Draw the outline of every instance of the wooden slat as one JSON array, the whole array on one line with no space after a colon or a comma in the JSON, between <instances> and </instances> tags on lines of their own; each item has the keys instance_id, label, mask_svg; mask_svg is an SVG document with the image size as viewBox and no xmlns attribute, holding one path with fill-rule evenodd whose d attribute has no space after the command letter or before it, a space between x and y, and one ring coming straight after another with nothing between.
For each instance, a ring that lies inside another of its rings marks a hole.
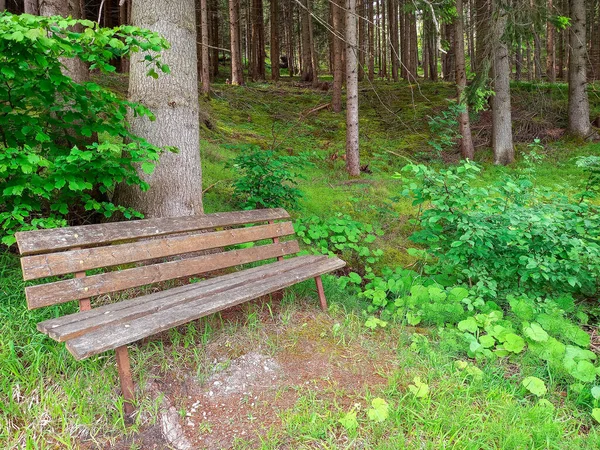
<instances>
[{"instance_id":1,"label":"wooden slat","mask_svg":"<svg viewBox=\"0 0 600 450\"><path fill-rule=\"evenodd\" d=\"M106 325L120 323L155 313L194 300L219 293L254 282L295 270L308 265L317 264L325 260L326 256L311 256L299 257L240 271L197 283L143 296L137 298L99 307L87 313L77 313L45 321L38 324L38 330L55 340L63 342L93 331Z\"/></svg>"},{"instance_id":2,"label":"wooden slat","mask_svg":"<svg viewBox=\"0 0 600 450\"><path fill-rule=\"evenodd\" d=\"M285 222L244 228L240 228L208 233L180 236L172 236L131 243L76 250L40 255L26 256L21 258L24 279L29 280L84 271L103 267L107 267L182 254L272 238L277 238L295 233L291 222Z\"/></svg>"},{"instance_id":3,"label":"wooden slat","mask_svg":"<svg viewBox=\"0 0 600 450\"><path fill-rule=\"evenodd\" d=\"M317 264L308 265L281 275L272 277L229 290L224 293L219 293L172 307L167 310L122 323L106 326L87 334L68 341L66 345L75 358L79 360L108 350L113 349L197 319L216 312L273 292L305 280L343 267L346 263L336 258L331 258Z\"/></svg>"},{"instance_id":4,"label":"wooden slat","mask_svg":"<svg viewBox=\"0 0 600 450\"><path fill-rule=\"evenodd\" d=\"M100 295L177 278L194 275L206 272L296 253L300 250L297 241L287 241L282 243L266 245L220 253L206 255L180 260L111 272L80 278L69 279L41 285L27 287L25 290L28 308L32 309Z\"/></svg>"},{"instance_id":5,"label":"wooden slat","mask_svg":"<svg viewBox=\"0 0 600 450\"><path fill-rule=\"evenodd\" d=\"M272 209L256 210L209 214L198 216L190 216L174 218L161 218L69 227L55 229L20 232L15 234L21 255L26 255L51 252L76 247L83 247L127 240L133 240L153 236L210 229L227 226L231 226L285 219L291 216L283 209Z\"/></svg>"}]
</instances>

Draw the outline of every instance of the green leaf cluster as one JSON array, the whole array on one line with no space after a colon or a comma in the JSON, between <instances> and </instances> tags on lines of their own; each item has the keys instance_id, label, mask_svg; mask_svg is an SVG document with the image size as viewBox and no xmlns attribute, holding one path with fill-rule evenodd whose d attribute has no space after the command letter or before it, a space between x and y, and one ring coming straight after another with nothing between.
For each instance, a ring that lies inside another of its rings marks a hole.
<instances>
[{"instance_id":1,"label":"green leaf cluster","mask_svg":"<svg viewBox=\"0 0 600 450\"><path fill-rule=\"evenodd\" d=\"M297 209L303 192L297 187L297 180L304 177L300 171L310 163L307 155L283 155L271 150L263 150L256 146L245 146L241 153L235 157L230 165L236 170L238 176L233 183L234 190L233 194L236 201L245 209L278 208Z\"/></svg>"},{"instance_id":2,"label":"green leaf cluster","mask_svg":"<svg viewBox=\"0 0 600 450\"><path fill-rule=\"evenodd\" d=\"M145 106L124 100L93 82L75 83L67 74L64 64L65 59L79 58L102 74L116 71L112 61L135 52L146 52L145 61L150 71L169 71L160 61L158 52L168 47L167 42L155 33L129 26L118 27L113 29L101 28L91 21L4 13L0 15L0 169L0 226L3 244L11 245L14 241L14 232L21 230L62 226L68 223L83 223L91 220L97 215L108 217L119 211L126 217L140 217L136 211L113 204L111 197L118 182L148 188L135 170L139 164L146 173L152 171L161 149L132 134L127 123L127 114L154 118Z\"/></svg>"}]
</instances>

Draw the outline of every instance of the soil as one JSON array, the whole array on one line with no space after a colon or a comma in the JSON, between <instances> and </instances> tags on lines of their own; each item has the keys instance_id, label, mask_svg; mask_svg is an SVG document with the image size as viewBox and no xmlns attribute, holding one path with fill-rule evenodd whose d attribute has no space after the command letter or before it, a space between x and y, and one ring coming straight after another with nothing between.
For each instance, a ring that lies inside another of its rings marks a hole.
<instances>
[{"instance_id":1,"label":"soil","mask_svg":"<svg viewBox=\"0 0 600 450\"><path fill-rule=\"evenodd\" d=\"M316 393L319 399L339 408L349 409L362 401L367 385L371 390L386 383L385 374L393 370L394 350L387 348L371 348L375 343L352 339L351 343L344 343L332 335L333 320L323 313L296 311L287 325L278 324L276 318L260 325L267 328L267 334L277 334L279 346L271 351L260 343L247 347L245 353L231 360L231 347L217 337L206 347L214 373L200 383L193 370L186 376L159 380L148 390L166 395L161 417L164 423L167 406L173 411L186 411L175 414L185 437L168 438L161 430L161 424L149 427L112 447L121 450L137 443L137 448L158 450L163 448L190 449L228 449L241 442L250 449L260 444L260 436L283 429L282 414L293 408L300 397ZM234 310L228 314L232 320L243 312Z\"/></svg>"}]
</instances>

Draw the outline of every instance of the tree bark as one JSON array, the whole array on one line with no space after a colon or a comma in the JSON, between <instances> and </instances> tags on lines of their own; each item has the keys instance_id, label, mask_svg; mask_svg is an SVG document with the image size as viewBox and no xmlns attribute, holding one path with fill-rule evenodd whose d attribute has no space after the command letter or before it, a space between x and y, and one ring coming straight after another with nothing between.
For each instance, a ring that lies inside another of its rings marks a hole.
<instances>
[{"instance_id":1,"label":"tree bark","mask_svg":"<svg viewBox=\"0 0 600 450\"><path fill-rule=\"evenodd\" d=\"M445 71L443 75L445 81L455 81L456 69L455 39L456 39L455 33L455 29L453 24L445 24L446 38L449 44L449 48L445 56L446 63L445 64Z\"/></svg>"},{"instance_id":2,"label":"tree bark","mask_svg":"<svg viewBox=\"0 0 600 450\"><path fill-rule=\"evenodd\" d=\"M346 60L347 90L346 143L346 165L349 176L356 177L360 176L359 143L358 79L357 48L356 2L356 0L347 0L346 5Z\"/></svg>"},{"instance_id":3,"label":"tree bark","mask_svg":"<svg viewBox=\"0 0 600 450\"><path fill-rule=\"evenodd\" d=\"M201 30L201 64L202 70L201 74L202 88L202 94L206 96L210 96L210 71L209 46L209 26L208 17L209 13L208 9L207 0L200 0Z\"/></svg>"},{"instance_id":4,"label":"tree bark","mask_svg":"<svg viewBox=\"0 0 600 450\"><path fill-rule=\"evenodd\" d=\"M365 55L366 57L366 27L367 23L365 19L365 13L366 9L365 2L368 0L358 0L358 7L357 5L358 13L358 65L359 63L358 78L359 82L364 80L364 76L366 63Z\"/></svg>"},{"instance_id":5,"label":"tree bark","mask_svg":"<svg viewBox=\"0 0 600 450\"><path fill-rule=\"evenodd\" d=\"M373 0L368 0L368 6L367 10L368 24L368 79L372 82L374 81L375 67L375 28L374 24L375 18L374 19Z\"/></svg>"},{"instance_id":6,"label":"tree bark","mask_svg":"<svg viewBox=\"0 0 600 450\"><path fill-rule=\"evenodd\" d=\"M307 82L313 82L314 72L312 62L312 51L311 47L312 39L310 34L311 28L310 24L311 20L308 0L301 0L300 14L301 18L301 37L302 49L301 53L302 57L301 66L302 64L301 80Z\"/></svg>"},{"instance_id":7,"label":"tree bark","mask_svg":"<svg viewBox=\"0 0 600 450\"><path fill-rule=\"evenodd\" d=\"M271 0L270 23L270 48L271 70L271 79L274 81L278 81L280 77L279 62L280 57L279 34L279 4L278 0Z\"/></svg>"},{"instance_id":8,"label":"tree bark","mask_svg":"<svg viewBox=\"0 0 600 450\"><path fill-rule=\"evenodd\" d=\"M467 103L463 99L467 81L465 63L464 35L463 24L463 0L456 0L456 9L457 17L455 20L455 31L456 79L458 103L464 106L464 112L461 112L458 117L459 126L459 130L461 137L460 142L461 154L464 159L474 159L474 148L472 140Z\"/></svg>"},{"instance_id":9,"label":"tree bark","mask_svg":"<svg viewBox=\"0 0 600 450\"><path fill-rule=\"evenodd\" d=\"M24 13L30 14L33 15L39 15L39 4L38 0L24 0ZM1 10L5 9L3 8L4 0L0 0L0 10Z\"/></svg>"},{"instance_id":10,"label":"tree bark","mask_svg":"<svg viewBox=\"0 0 600 450\"><path fill-rule=\"evenodd\" d=\"M39 3L39 13L43 16L61 16L65 17L70 16L74 18L81 18L81 6L79 0L41 0ZM78 83L82 83L88 81L89 77L89 71L87 65L80 58L64 58L62 62L65 67L65 74L69 76L72 80Z\"/></svg>"},{"instance_id":11,"label":"tree bark","mask_svg":"<svg viewBox=\"0 0 600 450\"><path fill-rule=\"evenodd\" d=\"M489 40L488 33L489 35L490 17L490 0L475 0L476 20L475 28L476 36L476 61L475 66L477 71L479 71L483 68L484 60L489 56L488 46Z\"/></svg>"},{"instance_id":12,"label":"tree bark","mask_svg":"<svg viewBox=\"0 0 600 450\"><path fill-rule=\"evenodd\" d=\"M504 6L499 4L499 0L493 0L493 15L494 19L492 38L493 82L495 94L492 98L492 146L495 164L507 165L514 161L514 153L511 123L510 73L510 61L507 44L504 39L504 33L506 28L508 15Z\"/></svg>"},{"instance_id":13,"label":"tree bark","mask_svg":"<svg viewBox=\"0 0 600 450\"><path fill-rule=\"evenodd\" d=\"M143 192L136 186L120 185L117 194L118 203L134 207L149 217L165 217L198 214L203 213L199 137L198 88L194 0L165 1L161 0L132 0L132 23L136 26L158 32L170 42L171 48L163 52L162 61L170 66L171 72L156 79L146 76L147 69L141 53L132 53L129 92L129 100L147 105L157 117L153 123L145 117L129 116L133 133L160 147L173 146L178 147L179 153L164 152L152 175L140 174L150 185L149 191Z\"/></svg>"},{"instance_id":14,"label":"tree bark","mask_svg":"<svg viewBox=\"0 0 600 450\"><path fill-rule=\"evenodd\" d=\"M313 73L312 78L312 86L316 88L319 86L318 74L318 70L319 66L317 58L315 45L314 40L313 26L312 9L311 0L306 0L306 3L308 11L308 26L310 42L310 56Z\"/></svg>"},{"instance_id":15,"label":"tree bark","mask_svg":"<svg viewBox=\"0 0 600 450\"><path fill-rule=\"evenodd\" d=\"M390 55L392 78L394 81L398 81L398 74L400 54L399 45L399 37L397 0L388 0L387 4L388 8L388 24L390 47Z\"/></svg>"},{"instance_id":16,"label":"tree bark","mask_svg":"<svg viewBox=\"0 0 600 450\"><path fill-rule=\"evenodd\" d=\"M556 82L555 60L554 37L554 27L549 20L546 25L546 53L547 51L546 60L546 72L548 81L552 82ZM551 14L552 12L552 0L548 0L548 9Z\"/></svg>"},{"instance_id":17,"label":"tree bark","mask_svg":"<svg viewBox=\"0 0 600 450\"><path fill-rule=\"evenodd\" d=\"M240 30L240 0L229 0L228 4L229 10L229 16L230 20L229 24L230 38L231 62L231 85L243 85L243 73L241 53Z\"/></svg>"},{"instance_id":18,"label":"tree bark","mask_svg":"<svg viewBox=\"0 0 600 450\"><path fill-rule=\"evenodd\" d=\"M265 62L265 42L264 29L263 6L263 0L252 0L252 34L251 38L252 58L251 68L252 72L252 77L254 81L264 80L266 77Z\"/></svg>"},{"instance_id":19,"label":"tree bark","mask_svg":"<svg viewBox=\"0 0 600 450\"><path fill-rule=\"evenodd\" d=\"M589 117L589 103L587 91L586 50L586 15L585 0L570 0L570 6L571 26L569 32L569 85L568 114L568 132L573 135L582 138L589 138L592 132Z\"/></svg>"},{"instance_id":20,"label":"tree bark","mask_svg":"<svg viewBox=\"0 0 600 450\"><path fill-rule=\"evenodd\" d=\"M342 112L342 99L343 71L342 63L343 61L342 55L344 50L343 33L344 33L342 16L344 13L342 8L344 7L343 0L334 0L332 12L333 14L334 45L333 54L333 69L332 106L333 111L337 113Z\"/></svg>"},{"instance_id":21,"label":"tree bark","mask_svg":"<svg viewBox=\"0 0 600 450\"><path fill-rule=\"evenodd\" d=\"M5 10L6 8L5 0L0 0L0 12Z\"/></svg>"}]
</instances>

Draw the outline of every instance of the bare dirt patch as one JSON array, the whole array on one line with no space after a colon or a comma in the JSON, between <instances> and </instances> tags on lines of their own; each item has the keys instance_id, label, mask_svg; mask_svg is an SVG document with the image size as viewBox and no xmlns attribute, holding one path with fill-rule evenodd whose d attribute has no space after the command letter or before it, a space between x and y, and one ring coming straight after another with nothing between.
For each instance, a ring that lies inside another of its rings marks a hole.
<instances>
[{"instance_id":1,"label":"bare dirt patch","mask_svg":"<svg viewBox=\"0 0 600 450\"><path fill-rule=\"evenodd\" d=\"M246 353L229 361L231 348L217 343L219 339L208 345L215 372L202 384L193 378L188 378L185 386L174 386L169 393L172 403L183 404L187 415L180 421L186 436L193 448L214 449L226 449L241 441L251 446L258 443L269 430L280 430L286 425L282 420L282 414L295 406L300 398L307 395L315 395L333 405L346 409L357 403L362 403L366 387L372 389L387 382L385 375L394 368L394 352L388 348L381 348L375 339L368 341L356 338L349 343L340 337L333 337L332 330L335 322L325 315L303 312L296 312L287 326L273 326L266 334L277 335L278 347L269 355L265 346L260 344L248 347ZM178 392L187 393L183 397Z\"/></svg>"}]
</instances>

